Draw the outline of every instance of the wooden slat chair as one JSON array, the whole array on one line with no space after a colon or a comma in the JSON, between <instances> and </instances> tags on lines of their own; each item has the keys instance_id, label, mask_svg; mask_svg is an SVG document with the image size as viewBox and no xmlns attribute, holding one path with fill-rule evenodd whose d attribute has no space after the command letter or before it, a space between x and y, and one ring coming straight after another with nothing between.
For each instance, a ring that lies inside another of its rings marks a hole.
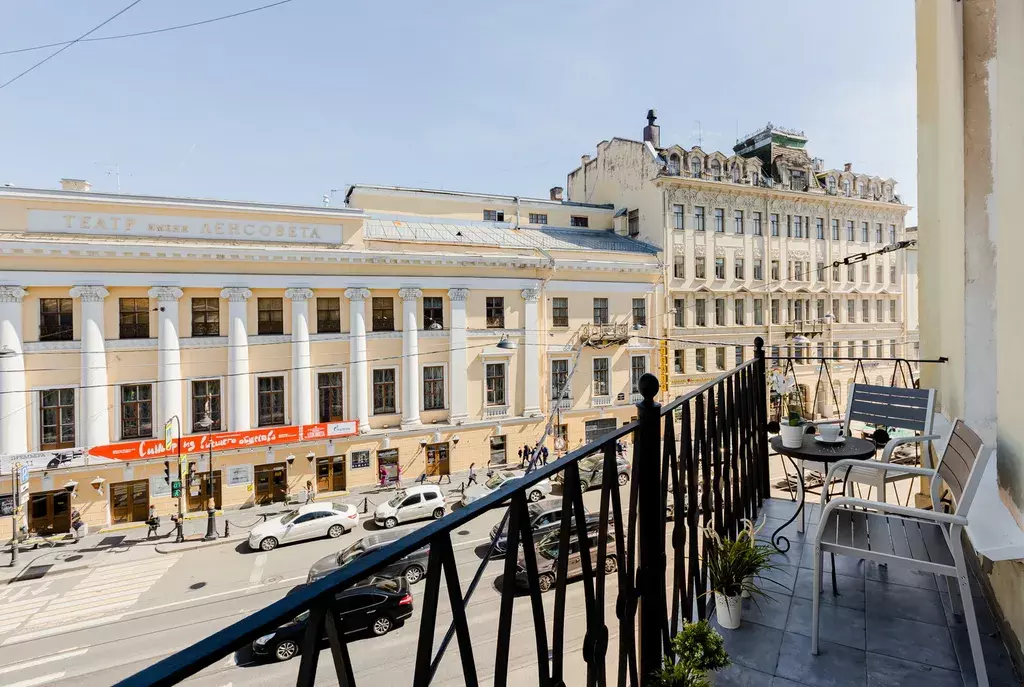
<instances>
[{"instance_id":1,"label":"wooden slat chair","mask_svg":"<svg viewBox=\"0 0 1024 687\"><path fill-rule=\"evenodd\" d=\"M818 624L823 554L827 553L851 556L884 564L902 565L911 569L945 575L954 611L964 613L979 686L987 687L988 683L962 545L961 536L968 523L968 513L991 453L982 443L976 433L960 420L955 419L945 449L936 469L869 461L870 469L931 478L931 498L933 504L940 504L940 485L945 482L957 505L952 514L848 497L837 497L826 503L826 492L822 497L823 509L814 544L813 618L811 646L814 654L818 654ZM842 460L832 464L826 479L841 478L850 467L864 465L866 461ZM958 585L954 585L949 578L956 578Z\"/></svg>"}]
</instances>

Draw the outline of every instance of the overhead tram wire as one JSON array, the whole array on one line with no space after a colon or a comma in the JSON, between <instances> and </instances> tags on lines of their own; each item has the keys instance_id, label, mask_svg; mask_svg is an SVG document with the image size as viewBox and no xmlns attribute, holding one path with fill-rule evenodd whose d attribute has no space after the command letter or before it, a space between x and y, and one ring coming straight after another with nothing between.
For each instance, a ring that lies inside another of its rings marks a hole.
<instances>
[{"instance_id":1,"label":"overhead tram wire","mask_svg":"<svg viewBox=\"0 0 1024 687\"><path fill-rule=\"evenodd\" d=\"M143 0L135 0L101 23L75 39L66 43L49 55L0 85L0 90L12 84L44 64L75 44L85 40L90 35L140 3Z\"/></svg>"}]
</instances>

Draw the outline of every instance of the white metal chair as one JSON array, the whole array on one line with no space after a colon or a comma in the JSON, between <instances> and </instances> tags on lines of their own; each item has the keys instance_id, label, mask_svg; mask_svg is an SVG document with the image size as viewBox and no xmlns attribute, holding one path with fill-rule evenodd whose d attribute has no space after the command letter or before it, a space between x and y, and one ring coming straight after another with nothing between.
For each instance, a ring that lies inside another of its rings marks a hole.
<instances>
[{"instance_id":1,"label":"white metal chair","mask_svg":"<svg viewBox=\"0 0 1024 687\"><path fill-rule=\"evenodd\" d=\"M812 653L818 654L818 627L823 553L850 556L946 576L951 601L955 612L964 611L979 687L988 687L988 682L961 538L968 521L968 513L991 453L982 443L978 435L960 420L954 420L944 452L935 469L870 461L842 460L833 464L825 478L842 477L847 470L860 466L883 472L897 472L910 476L931 477L931 499L937 508L940 503L940 485L944 482L955 500L956 508L953 514L849 497L837 497L826 503L826 492L822 496L823 509L814 543L814 558ZM959 588L951 583L950 577L956 577Z\"/></svg>"}]
</instances>

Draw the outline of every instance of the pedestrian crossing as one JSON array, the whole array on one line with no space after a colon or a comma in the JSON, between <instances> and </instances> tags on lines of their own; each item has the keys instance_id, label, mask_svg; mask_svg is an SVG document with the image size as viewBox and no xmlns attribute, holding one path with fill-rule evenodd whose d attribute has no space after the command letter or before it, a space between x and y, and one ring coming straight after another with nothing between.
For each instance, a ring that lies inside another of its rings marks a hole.
<instances>
[{"instance_id":1,"label":"pedestrian crossing","mask_svg":"<svg viewBox=\"0 0 1024 687\"><path fill-rule=\"evenodd\" d=\"M118 611L123 612L136 603L179 559L181 555L163 555L148 560L110 565L91 570L69 590L61 594L49 593L49 583L0 592L0 604L4 608L0 618L0 633L18 632L17 639L12 637L2 643L7 644L27 636L43 636L70 628L115 621L119 618Z\"/></svg>"}]
</instances>

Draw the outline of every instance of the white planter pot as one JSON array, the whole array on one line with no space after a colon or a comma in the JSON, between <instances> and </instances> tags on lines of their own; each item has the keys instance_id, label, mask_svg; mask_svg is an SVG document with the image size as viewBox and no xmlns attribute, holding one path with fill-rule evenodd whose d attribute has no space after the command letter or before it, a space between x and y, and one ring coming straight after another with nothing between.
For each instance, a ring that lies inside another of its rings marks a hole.
<instances>
[{"instance_id":1,"label":"white planter pot","mask_svg":"<svg viewBox=\"0 0 1024 687\"><path fill-rule=\"evenodd\" d=\"M797 448L801 447L805 430L803 425L792 426L784 424L780 426L780 435L782 439L783 446L790 448Z\"/></svg>"},{"instance_id":2,"label":"white planter pot","mask_svg":"<svg viewBox=\"0 0 1024 687\"><path fill-rule=\"evenodd\" d=\"M719 625L723 628L732 630L740 627L742 614L742 600L741 596L726 596L719 593L715 593L716 605L716 613Z\"/></svg>"},{"instance_id":3,"label":"white planter pot","mask_svg":"<svg viewBox=\"0 0 1024 687\"><path fill-rule=\"evenodd\" d=\"M744 580L744 589L741 594L741 598L745 599L752 597L748 589L748 585L751 586L754 584L754 576L747 576Z\"/></svg>"}]
</instances>

